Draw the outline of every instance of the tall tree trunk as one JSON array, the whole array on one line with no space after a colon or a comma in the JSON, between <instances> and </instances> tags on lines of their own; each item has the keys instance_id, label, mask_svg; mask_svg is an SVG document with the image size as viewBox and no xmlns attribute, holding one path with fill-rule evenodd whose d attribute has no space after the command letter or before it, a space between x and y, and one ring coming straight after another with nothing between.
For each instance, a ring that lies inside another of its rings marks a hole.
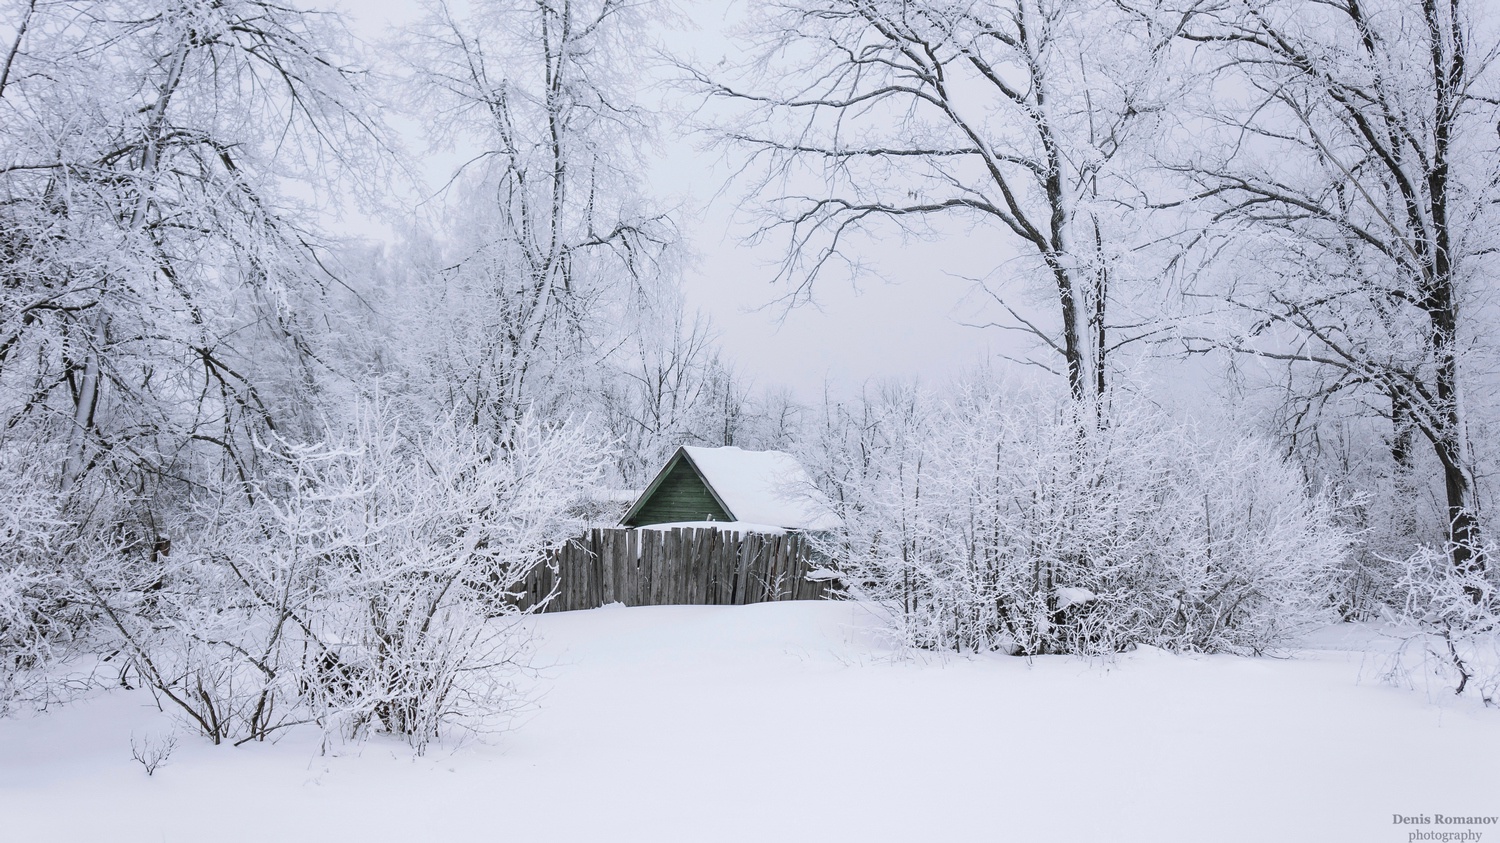
<instances>
[{"instance_id":1,"label":"tall tree trunk","mask_svg":"<svg viewBox=\"0 0 1500 843\"><path fill-rule=\"evenodd\" d=\"M1466 78L1465 40L1459 12L1459 0L1447 0L1446 17L1439 0L1423 0L1423 14L1428 30L1434 87L1433 153L1426 175L1432 233L1431 244L1424 242L1427 290L1426 302L1431 321L1431 339L1436 360L1436 391L1442 419L1434 444L1443 470L1447 506L1450 560L1455 571L1465 576L1483 571L1486 563L1473 486L1469 475L1468 442L1461 408L1457 309L1449 209L1450 151Z\"/></svg>"}]
</instances>

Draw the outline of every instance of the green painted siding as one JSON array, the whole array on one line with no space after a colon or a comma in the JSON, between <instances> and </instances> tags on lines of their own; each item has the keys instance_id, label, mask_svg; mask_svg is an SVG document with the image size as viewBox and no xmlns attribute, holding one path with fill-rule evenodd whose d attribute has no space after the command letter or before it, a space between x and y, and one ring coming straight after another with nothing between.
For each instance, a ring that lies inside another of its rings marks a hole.
<instances>
[{"instance_id":1,"label":"green painted siding","mask_svg":"<svg viewBox=\"0 0 1500 843\"><path fill-rule=\"evenodd\" d=\"M626 525L633 527L655 524L688 521L728 521L732 519L714 500L710 492L693 468L684 459L677 461L660 484Z\"/></svg>"}]
</instances>

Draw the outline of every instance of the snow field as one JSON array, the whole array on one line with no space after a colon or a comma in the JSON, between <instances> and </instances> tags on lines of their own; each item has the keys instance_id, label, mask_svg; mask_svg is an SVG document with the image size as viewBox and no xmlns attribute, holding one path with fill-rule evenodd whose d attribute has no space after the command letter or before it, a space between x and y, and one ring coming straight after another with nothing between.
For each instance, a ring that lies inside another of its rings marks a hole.
<instances>
[{"instance_id":1,"label":"snow field","mask_svg":"<svg viewBox=\"0 0 1500 843\"><path fill-rule=\"evenodd\" d=\"M150 778L132 758L130 740L165 735L173 726L143 691L115 692L46 713L0 721L0 840L221 841L707 841L1292 841L1405 842L1412 828L1392 824L1392 814L1500 814L1500 788L1490 765L1500 754L1500 715L1471 705L1379 683L1380 658L1351 627L1326 631L1296 658L1181 657L1150 650L1124 655L1111 664L1061 657L891 657L862 606L845 603L775 603L738 607L615 607L534 618L544 672L535 709L515 731L413 756L406 744L380 739L323 749L314 729L293 732L277 744L215 747L183 731L171 759Z\"/></svg>"}]
</instances>

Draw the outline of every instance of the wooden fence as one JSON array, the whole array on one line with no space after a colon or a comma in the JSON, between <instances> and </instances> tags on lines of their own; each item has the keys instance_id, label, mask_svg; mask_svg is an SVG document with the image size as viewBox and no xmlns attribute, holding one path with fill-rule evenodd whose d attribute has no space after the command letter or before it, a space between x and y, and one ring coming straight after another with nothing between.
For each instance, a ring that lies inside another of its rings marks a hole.
<instances>
[{"instance_id":1,"label":"wooden fence","mask_svg":"<svg viewBox=\"0 0 1500 843\"><path fill-rule=\"evenodd\" d=\"M809 581L810 551L806 538L798 534L729 533L713 529L630 530L597 528L565 545L555 557L555 566L539 566L518 586L516 600L524 607L535 606L557 587L557 595L544 606L544 612L592 608L615 602L631 606L686 604L693 605L737 605L778 600L820 599L828 595L829 583Z\"/></svg>"}]
</instances>

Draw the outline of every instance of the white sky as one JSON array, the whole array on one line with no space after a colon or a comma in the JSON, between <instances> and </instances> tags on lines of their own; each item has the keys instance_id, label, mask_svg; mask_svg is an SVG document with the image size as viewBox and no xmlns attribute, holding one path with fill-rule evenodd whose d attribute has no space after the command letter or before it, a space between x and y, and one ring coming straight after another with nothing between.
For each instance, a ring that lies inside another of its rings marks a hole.
<instances>
[{"instance_id":1,"label":"white sky","mask_svg":"<svg viewBox=\"0 0 1500 843\"><path fill-rule=\"evenodd\" d=\"M804 305L789 313L776 302L789 288L772 284L782 251L774 241L752 247L744 242L758 222L737 210L742 197L736 188L724 189L734 165L718 152L703 149L705 139L662 128L663 142L647 172L647 187L663 204L680 206L677 220L690 256L682 279L689 307L711 316L721 349L756 387L787 385L805 400L817 397L826 378L846 387L867 379L916 376L928 382L945 380L954 370L973 366L988 357L991 346L1003 343L1016 355L1026 351L1009 336L960 324L981 321L969 282L952 273L981 274L995 269L996 244L977 244L960 235L941 242L859 244L860 256L871 267L856 286L832 276L815 290L816 306ZM681 19L659 34L670 49L735 56L739 46L724 33L739 13L740 2L680 3ZM377 41L393 26L415 19L421 11L416 0L348 0L338 4L351 18L359 34ZM422 149L422 140L410 140L412 149Z\"/></svg>"}]
</instances>

